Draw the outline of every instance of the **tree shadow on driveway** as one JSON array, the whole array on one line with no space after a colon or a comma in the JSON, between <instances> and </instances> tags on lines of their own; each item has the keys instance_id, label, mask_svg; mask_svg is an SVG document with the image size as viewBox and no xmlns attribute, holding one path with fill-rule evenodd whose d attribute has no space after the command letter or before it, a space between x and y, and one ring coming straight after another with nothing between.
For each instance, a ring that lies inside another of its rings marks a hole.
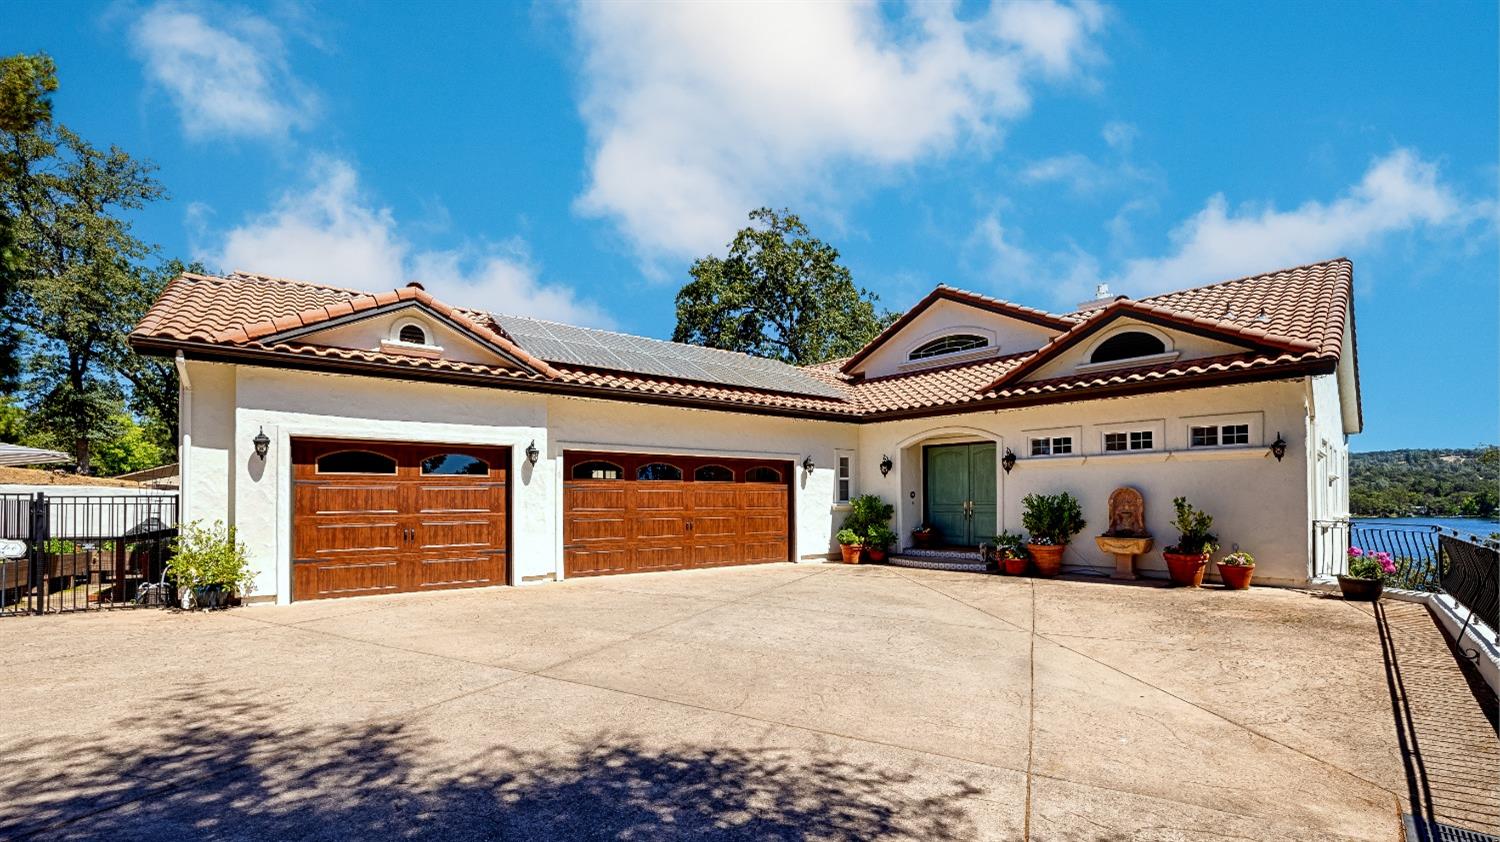
<instances>
[{"instance_id":1,"label":"tree shadow on driveway","mask_svg":"<svg viewBox=\"0 0 1500 842\"><path fill-rule=\"evenodd\" d=\"M491 749L453 763L427 760L431 734L395 723L338 726L276 726L280 706L236 700L229 692L199 686L163 701L164 718L124 722L108 738L10 739L0 746L0 838L88 839L92 838L298 840L385 839L649 839L667 837L758 839L970 839L978 831L962 805L979 791L963 781L928 779L791 750L682 745L652 746L629 734L603 734L553 750Z\"/></svg>"}]
</instances>

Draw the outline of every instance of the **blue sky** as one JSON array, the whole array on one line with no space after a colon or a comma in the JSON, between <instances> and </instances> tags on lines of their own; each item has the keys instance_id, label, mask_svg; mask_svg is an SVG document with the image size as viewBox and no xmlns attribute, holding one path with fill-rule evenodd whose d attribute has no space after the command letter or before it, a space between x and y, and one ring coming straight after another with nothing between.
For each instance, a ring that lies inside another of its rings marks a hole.
<instances>
[{"instance_id":1,"label":"blue sky","mask_svg":"<svg viewBox=\"0 0 1500 842\"><path fill-rule=\"evenodd\" d=\"M1355 260L1366 433L1353 439L1356 450L1496 442L1500 388L1497 280L1497 15L1495 3L1354 4L1196 3L732 6L443 4L11 3L0 50L50 52L61 71L56 117L91 139L154 161L171 198L140 214L136 229L167 256L372 290L418 279L450 302L668 337L675 293L693 257L721 251L754 206L789 206L842 252L857 281L903 310L939 281L1054 310L1069 308L1103 283L1135 297L1344 254Z\"/></svg>"}]
</instances>

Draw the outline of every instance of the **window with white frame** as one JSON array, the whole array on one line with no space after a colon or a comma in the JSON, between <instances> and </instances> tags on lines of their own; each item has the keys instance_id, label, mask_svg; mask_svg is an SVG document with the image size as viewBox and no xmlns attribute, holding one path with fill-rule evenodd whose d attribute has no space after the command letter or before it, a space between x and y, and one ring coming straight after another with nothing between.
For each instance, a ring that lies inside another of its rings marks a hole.
<instances>
[{"instance_id":1,"label":"window with white frame","mask_svg":"<svg viewBox=\"0 0 1500 842\"><path fill-rule=\"evenodd\" d=\"M1250 426L1247 422L1246 423L1220 424L1192 425L1189 429L1189 447L1197 448L1244 446L1250 444Z\"/></svg>"},{"instance_id":2,"label":"window with white frame","mask_svg":"<svg viewBox=\"0 0 1500 842\"><path fill-rule=\"evenodd\" d=\"M837 455L836 502L845 503L851 500L853 488L853 457L849 454L841 453Z\"/></svg>"},{"instance_id":3,"label":"window with white frame","mask_svg":"<svg viewBox=\"0 0 1500 842\"><path fill-rule=\"evenodd\" d=\"M1155 448L1155 434L1153 430L1132 430L1128 431L1113 431L1104 433L1103 448L1106 453L1112 453L1151 450Z\"/></svg>"},{"instance_id":4,"label":"window with white frame","mask_svg":"<svg viewBox=\"0 0 1500 842\"><path fill-rule=\"evenodd\" d=\"M1030 438L1030 455L1034 457L1068 455L1073 454L1073 436L1043 436Z\"/></svg>"}]
</instances>

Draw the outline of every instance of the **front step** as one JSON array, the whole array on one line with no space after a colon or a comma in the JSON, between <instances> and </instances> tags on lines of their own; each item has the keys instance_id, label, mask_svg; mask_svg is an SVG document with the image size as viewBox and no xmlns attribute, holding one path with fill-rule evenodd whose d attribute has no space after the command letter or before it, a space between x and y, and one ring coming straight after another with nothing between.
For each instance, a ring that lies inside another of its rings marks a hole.
<instances>
[{"instance_id":1,"label":"front step","mask_svg":"<svg viewBox=\"0 0 1500 842\"><path fill-rule=\"evenodd\" d=\"M896 566L912 568L941 570L961 572L987 572L988 568L981 555L978 551L932 550L911 548L889 556L886 563Z\"/></svg>"}]
</instances>

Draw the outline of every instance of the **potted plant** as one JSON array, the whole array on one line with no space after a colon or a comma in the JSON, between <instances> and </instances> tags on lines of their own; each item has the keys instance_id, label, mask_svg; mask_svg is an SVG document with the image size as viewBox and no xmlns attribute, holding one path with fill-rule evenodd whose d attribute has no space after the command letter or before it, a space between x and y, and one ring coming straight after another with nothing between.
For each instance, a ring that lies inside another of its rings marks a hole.
<instances>
[{"instance_id":1,"label":"potted plant","mask_svg":"<svg viewBox=\"0 0 1500 842\"><path fill-rule=\"evenodd\" d=\"M886 523L880 523L871 527L865 537L864 546L872 562L882 562L886 560L889 547L896 541L896 534Z\"/></svg>"},{"instance_id":2,"label":"potted plant","mask_svg":"<svg viewBox=\"0 0 1500 842\"><path fill-rule=\"evenodd\" d=\"M889 523L895 514L895 507L873 494L862 494L849 501L849 516L844 518L843 527L852 532L874 561L885 561L885 549L895 543L895 534L885 537L890 530ZM842 538L837 543L844 543Z\"/></svg>"},{"instance_id":3,"label":"potted plant","mask_svg":"<svg viewBox=\"0 0 1500 842\"><path fill-rule=\"evenodd\" d=\"M935 543L936 537L936 531L929 525L924 523L918 525L912 529L911 534L914 546L923 549L931 547Z\"/></svg>"},{"instance_id":4,"label":"potted plant","mask_svg":"<svg viewBox=\"0 0 1500 842\"><path fill-rule=\"evenodd\" d=\"M994 536L993 541L995 548L999 570L1010 575L1020 575L1025 574L1029 559L1024 536L1003 530L999 535Z\"/></svg>"},{"instance_id":5,"label":"potted plant","mask_svg":"<svg viewBox=\"0 0 1500 842\"><path fill-rule=\"evenodd\" d=\"M1227 555L1217 563L1218 571L1224 587L1231 590L1244 590L1249 588L1254 571L1255 561L1252 555L1243 551L1236 551Z\"/></svg>"},{"instance_id":6,"label":"potted plant","mask_svg":"<svg viewBox=\"0 0 1500 842\"><path fill-rule=\"evenodd\" d=\"M1351 601L1376 601L1382 596L1385 579L1396 573L1396 567L1390 553L1382 551L1370 551L1352 545L1348 551L1348 574L1338 576L1339 586L1344 598Z\"/></svg>"},{"instance_id":7,"label":"potted plant","mask_svg":"<svg viewBox=\"0 0 1500 842\"><path fill-rule=\"evenodd\" d=\"M1069 493L1063 492L1055 495L1029 494L1023 498L1022 522L1030 536L1027 548L1039 576L1054 577L1060 573L1063 554L1070 539L1086 525L1077 500Z\"/></svg>"},{"instance_id":8,"label":"potted plant","mask_svg":"<svg viewBox=\"0 0 1500 842\"><path fill-rule=\"evenodd\" d=\"M836 539L840 546L843 563L850 564L859 564L862 550L862 540L858 534L851 529L845 528L837 532Z\"/></svg>"},{"instance_id":9,"label":"potted plant","mask_svg":"<svg viewBox=\"0 0 1500 842\"><path fill-rule=\"evenodd\" d=\"M167 572L175 580L183 608L216 608L225 605L235 596L250 593L254 587L254 575L249 565L245 545L237 540L235 527L216 521L211 528L202 528L198 520L184 526L174 545L174 554L167 562Z\"/></svg>"},{"instance_id":10,"label":"potted plant","mask_svg":"<svg viewBox=\"0 0 1500 842\"><path fill-rule=\"evenodd\" d=\"M1205 512L1196 509L1182 496L1172 501L1176 512L1174 523L1179 533L1178 544L1163 549L1163 556L1167 564L1171 581L1176 585L1196 588L1201 586L1207 563L1217 545L1217 537L1210 532L1214 519Z\"/></svg>"}]
</instances>

